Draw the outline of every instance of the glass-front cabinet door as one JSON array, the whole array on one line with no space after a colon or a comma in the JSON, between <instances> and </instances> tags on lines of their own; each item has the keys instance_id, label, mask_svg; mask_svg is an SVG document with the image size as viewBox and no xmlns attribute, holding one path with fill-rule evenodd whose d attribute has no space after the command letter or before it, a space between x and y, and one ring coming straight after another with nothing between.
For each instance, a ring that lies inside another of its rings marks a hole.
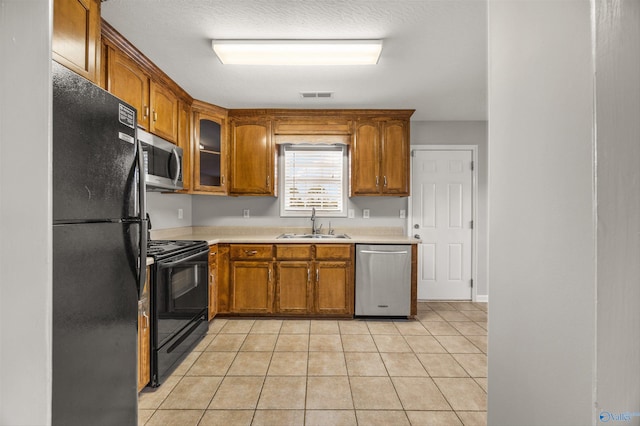
<instances>
[{"instance_id":1,"label":"glass-front cabinet door","mask_svg":"<svg viewBox=\"0 0 640 426\"><path fill-rule=\"evenodd\" d=\"M195 140L194 153L194 192L202 191L226 194L228 181L227 172L227 149L226 118L225 114L219 114L214 111L204 111L194 105Z\"/></svg>"}]
</instances>

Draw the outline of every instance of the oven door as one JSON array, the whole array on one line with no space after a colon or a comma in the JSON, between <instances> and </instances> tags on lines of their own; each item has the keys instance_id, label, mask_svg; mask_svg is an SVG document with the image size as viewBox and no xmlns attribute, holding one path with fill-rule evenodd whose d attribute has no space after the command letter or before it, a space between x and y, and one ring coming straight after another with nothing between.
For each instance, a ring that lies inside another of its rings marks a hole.
<instances>
[{"instance_id":1,"label":"oven door","mask_svg":"<svg viewBox=\"0 0 640 426\"><path fill-rule=\"evenodd\" d=\"M179 258L172 258L158 261L156 268L154 308L155 326L155 349L159 349L164 345L174 336L190 325L193 320L207 310L208 302L208 249L189 254L183 255Z\"/></svg>"}]
</instances>

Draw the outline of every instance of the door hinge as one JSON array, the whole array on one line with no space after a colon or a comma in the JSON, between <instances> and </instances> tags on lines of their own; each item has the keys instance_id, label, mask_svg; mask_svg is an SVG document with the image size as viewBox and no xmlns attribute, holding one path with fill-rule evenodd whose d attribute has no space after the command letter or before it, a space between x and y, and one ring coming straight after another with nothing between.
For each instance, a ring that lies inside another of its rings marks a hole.
<instances>
[{"instance_id":1,"label":"door hinge","mask_svg":"<svg viewBox=\"0 0 640 426\"><path fill-rule=\"evenodd\" d=\"M470 221L470 229L474 229L474 221L472 221L474 220Z\"/></svg>"},{"instance_id":2,"label":"door hinge","mask_svg":"<svg viewBox=\"0 0 640 426\"><path fill-rule=\"evenodd\" d=\"M415 155L415 150L411 150L411 157L414 157Z\"/></svg>"},{"instance_id":3,"label":"door hinge","mask_svg":"<svg viewBox=\"0 0 640 426\"><path fill-rule=\"evenodd\" d=\"M471 288L473 288L473 279L471 279Z\"/></svg>"},{"instance_id":4,"label":"door hinge","mask_svg":"<svg viewBox=\"0 0 640 426\"><path fill-rule=\"evenodd\" d=\"M473 172L474 168L474 161L471 161L471 169Z\"/></svg>"}]
</instances>

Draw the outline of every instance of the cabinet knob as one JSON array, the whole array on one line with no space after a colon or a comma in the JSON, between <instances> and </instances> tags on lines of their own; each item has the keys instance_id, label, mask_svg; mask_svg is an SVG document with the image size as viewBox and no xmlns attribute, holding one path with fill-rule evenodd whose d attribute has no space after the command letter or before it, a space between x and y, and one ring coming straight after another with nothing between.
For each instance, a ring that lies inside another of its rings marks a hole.
<instances>
[{"instance_id":1,"label":"cabinet knob","mask_svg":"<svg viewBox=\"0 0 640 426\"><path fill-rule=\"evenodd\" d=\"M419 234L415 234L414 237L416 239L421 239L421 236Z\"/></svg>"},{"instance_id":2,"label":"cabinet knob","mask_svg":"<svg viewBox=\"0 0 640 426\"><path fill-rule=\"evenodd\" d=\"M414 224L414 228L417 229L419 229L419 224Z\"/></svg>"},{"instance_id":3,"label":"cabinet knob","mask_svg":"<svg viewBox=\"0 0 640 426\"><path fill-rule=\"evenodd\" d=\"M153 121L156 122L157 120L157 113L155 110L153 113Z\"/></svg>"}]
</instances>

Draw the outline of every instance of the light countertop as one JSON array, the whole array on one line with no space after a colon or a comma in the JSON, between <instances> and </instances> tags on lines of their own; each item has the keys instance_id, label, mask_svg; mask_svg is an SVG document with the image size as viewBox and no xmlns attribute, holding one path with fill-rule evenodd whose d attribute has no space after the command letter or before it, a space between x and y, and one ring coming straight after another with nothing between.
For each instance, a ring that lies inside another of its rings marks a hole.
<instances>
[{"instance_id":1,"label":"light countertop","mask_svg":"<svg viewBox=\"0 0 640 426\"><path fill-rule=\"evenodd\" d=\"M158 230L152 230L152 239L183 240L205 240L209 245L219 243L242 244L260 243L269 244L305 243L310 244L340 243L345 244L418 244L420 240L402 234L402 228L364 228L336 229L334 234L346 234L351 238L276 238L282 234L287 233L302 234L309 233L309 229L303 228L253 227L186 227Z\"/></svg>"}]
</instances>

